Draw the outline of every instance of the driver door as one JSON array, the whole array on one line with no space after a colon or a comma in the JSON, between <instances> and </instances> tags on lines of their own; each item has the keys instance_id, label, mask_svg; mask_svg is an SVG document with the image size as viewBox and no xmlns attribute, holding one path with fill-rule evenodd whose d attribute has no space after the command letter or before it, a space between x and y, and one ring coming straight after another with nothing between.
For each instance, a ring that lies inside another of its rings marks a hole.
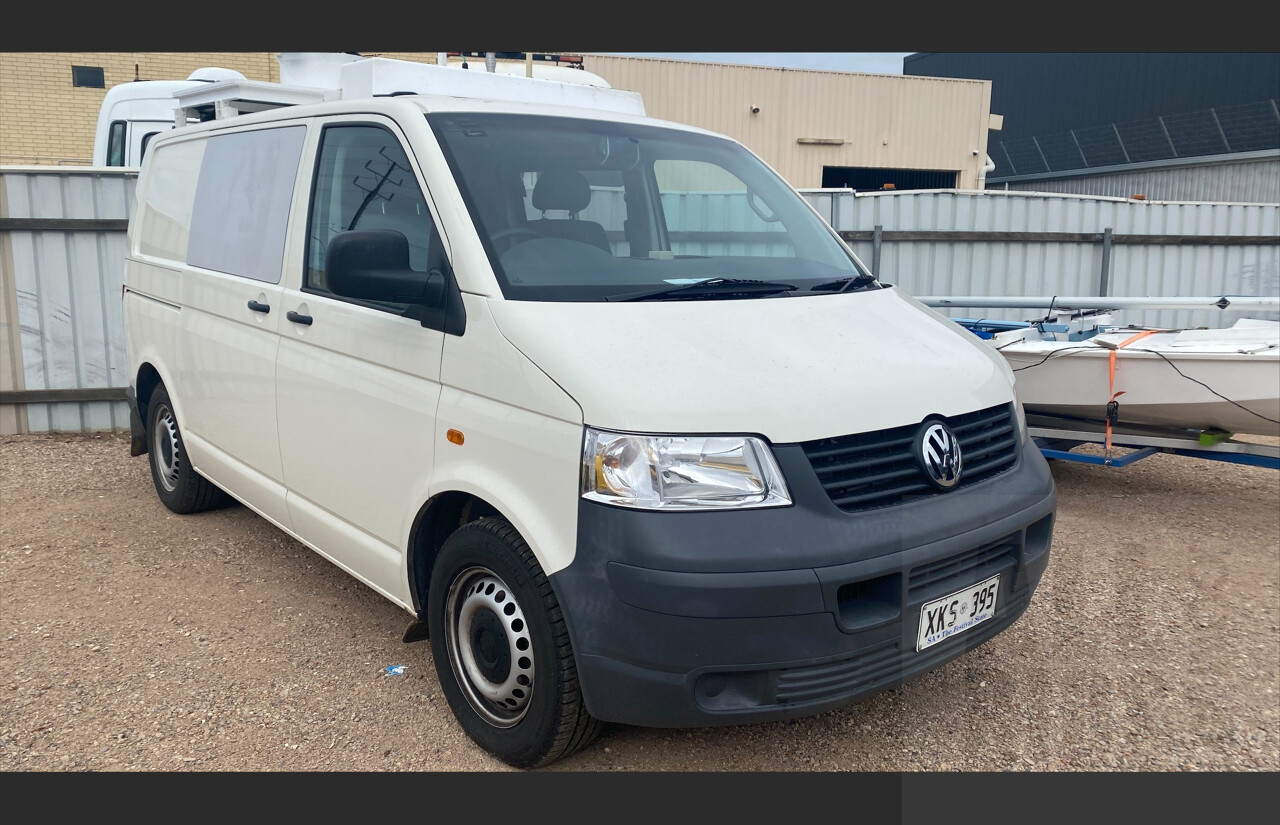
<instances>
[{"instance_id":1,"label":"driver door","mask_svg":"<svg viewBox=\"0 0 1280 825\"><path fill-rule=\"evenodd\" d=\"M289 512L297 534L325 556L392 598L404 600L404 540L419 505L425 500L433 463L433 438L444 333L421 325L416 310L400 305L339 297L328 288L325 275L326 244L338 233L355 229L395 229L409 240L411 268L424 274L444 256L440 235L413 159L400 132L390 120L365 116L333 118L322 123L310 196L306 248L300 283L288 285L282 297L281 341L276 370L280 443Z\"/></svg>"}]
</instances>

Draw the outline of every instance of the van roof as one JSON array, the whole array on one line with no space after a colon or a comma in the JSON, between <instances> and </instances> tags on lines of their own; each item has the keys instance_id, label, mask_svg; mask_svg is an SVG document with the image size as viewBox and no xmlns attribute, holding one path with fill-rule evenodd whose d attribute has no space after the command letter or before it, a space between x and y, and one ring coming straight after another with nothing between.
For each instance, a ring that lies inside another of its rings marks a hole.
<instances>
[{"instance_id":1,"label":"van roof","mask_svg":"<svg viewBox=\"0 0 1280 825\"><path fill-rule=\"evenodd\" d=\"M156 139L177 139L200 132L217 131L255 124L294 120L301 118L353 113L404 115L412 111L424 113L445 112L479 112L542 115L604 120L664 127L710 135L723 136L715 132L682 123L662 120L642 114L635 114L585 107L542 102L530 102L412 93L338 100L278 107L263 111L243 114L233 118L207 121L168 131Z\"/></svg>"}]
</instances>

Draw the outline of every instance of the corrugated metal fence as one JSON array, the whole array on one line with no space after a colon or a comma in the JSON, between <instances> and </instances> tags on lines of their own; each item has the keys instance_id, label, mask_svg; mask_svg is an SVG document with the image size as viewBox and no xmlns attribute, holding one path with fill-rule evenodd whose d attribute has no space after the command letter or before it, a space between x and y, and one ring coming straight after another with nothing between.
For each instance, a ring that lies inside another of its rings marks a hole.
<instances>
[{"instance_id":1,"label":"corrugated metal fence","mask_svg":"<svg viewBox=\"0 0 1280 825\"><path fill-rule=\"evenodd\" d=\"M805 196L884 282L892 283L915 295L956 296L1101 296L1150 297L1248 295L1280 296L1280 203L1159 202L1089 196L1008 191L966 191L948 190L863 193L807 190ZM1231 310L1130 310L1114 313L1116 322L1169 327L1230 327L1242 314ZM1014 320L1038 317L1044 313L973 309L969 316Z\"/></svg>"},{"instance_id":2,"label":"corrugated metal fence","mask_svg":"<svg viewBox=\"0 0 1280 825\"><path fill-rule=\"evenodd\" d=\"M937 190L855 194L847 191L809 190L803 194L883 279L917 295L1034 295L1201 296L1280 294L1280 204L1172 203L1018 192ZM132 209L136 172L46 167L0 167L0 433L127 429L125 354L120 301L127 220ZM1164 326L1226 326L1240 315L1229 310L1131 312L1119 321ZM692 193L680 196L682 209L705 212L700 219L713 223L725 203ZM1034 312L972 310L970 316L1013 319L1034 316Z\"/></svg>"},{"instance_id":3,"label":"corrugated metal fence","mask_svg":"<svg viewBox=\"0 0 1280 825\"><path fill-rule=\"evenodd\" d=\"M128 412L123 389L128 383L122 322L121 292L127 221L133 206L136 171L40 167L28 168L0 168L0 345L0 433L128 429Z\"/></svg>"}]
</instances>

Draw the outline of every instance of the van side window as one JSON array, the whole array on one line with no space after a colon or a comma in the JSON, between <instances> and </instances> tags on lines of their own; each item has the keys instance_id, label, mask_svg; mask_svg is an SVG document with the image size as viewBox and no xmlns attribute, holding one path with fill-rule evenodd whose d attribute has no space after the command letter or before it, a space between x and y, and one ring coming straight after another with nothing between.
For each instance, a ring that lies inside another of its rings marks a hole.
<instances>
[{"instance_id":1,"label":"van side window","mask_svg":"<svg viewBox=\"0 0 1280 825\"><path fill-rule=\"evenodd\" d=\"M125 144L126 122L121 120L111 122L109 127L106 166L125 166Z\"/></svg>"},{"instance_id":2,"label":"van side window","mask_svg":"<svg viewBox=\"0 0 1280 825\"><path fill-rule=\"evenodd\" d=\"M382 127L370 125L332 125L323 130L312 196L303 289L333 296L326 283L325 264L327 246L334 235L351 230L388 229L400 232L408 239L411 269L425 273L429 271L433 240L437 244L434 223L406 155L395 135ZM379 307L402 312L407 305L377 303Z\"/></svg>"},{"instance_id":3,"label":"van side window","mask_svg":"<svg viewBox=\"0 0 1280 825\"><path fill-rule=\"evenodd\" d=\"M289 214L306 126L291 126L214 135L207 140L192 211L187 264L270 283L280 283Z\"/></svg>"}]
</instances>

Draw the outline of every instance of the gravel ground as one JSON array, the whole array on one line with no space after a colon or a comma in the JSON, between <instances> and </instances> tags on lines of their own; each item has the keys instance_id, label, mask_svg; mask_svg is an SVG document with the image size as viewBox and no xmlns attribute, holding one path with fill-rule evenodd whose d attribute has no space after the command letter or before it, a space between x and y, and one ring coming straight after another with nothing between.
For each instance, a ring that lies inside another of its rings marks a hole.
<instances>
[{"instance_id":1,"label":"gravel ground","mask_svg":"<svg viewBox=\"0 0 1280 825\"><path fill-rule=\"evenodd\" d=\"M125 435L0 436L0 771L513 771L474 746L454 722L434 676L428 643L401 644L410 616L238 504L196 516L174 516L156 499L144 457L130 458ZM1277 771L1280 762L1280 472L1160 454L1120 469L1055 461L1060 507L1049 567L1026 615L995 639L916 681L840 710L803 720L726 728L664 730L611 726L594 745L544 771ZM406 665L402 676L383 675L387 665Z\"/></svg>"}]
</instances>

